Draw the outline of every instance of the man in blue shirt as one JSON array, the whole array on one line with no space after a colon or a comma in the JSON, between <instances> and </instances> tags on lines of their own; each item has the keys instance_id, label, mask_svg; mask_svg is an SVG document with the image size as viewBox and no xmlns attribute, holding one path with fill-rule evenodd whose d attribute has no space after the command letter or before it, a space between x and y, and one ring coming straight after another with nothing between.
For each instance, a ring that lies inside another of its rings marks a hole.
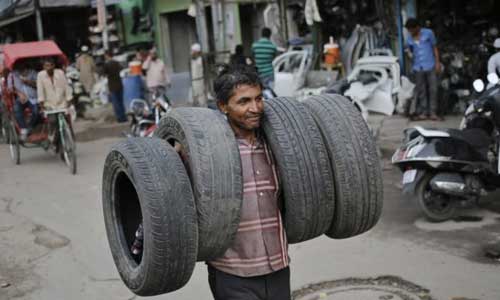
<instances>
[{"instance_id":1,"label":"man in blue shirt","mask_svg":"<svg viewBox=\"0 0 500 300\"><path fill-rule=\"evenodd\" d=\"M405 26L410 34L406 41L406 48L411 53L412 59L412 70L414 74L416 83L416 96L410 109L411 119L423 120L428 118L432 120L441 120L437 115L438 100L437 99L438 80L437 75L441 70L439 58L439 52L436 43L436 39L433 31L427 28L421 28L417 20L413 18L409 18L406 23Z\"/></svg>"},{"instance_id":2,"label":"man in blue shirt","mask_svg":"<svg viewBox=\"0 0 500 300\"><path fill-rule=\"evenodd\" d=\"M20 63L7 77L9 89L14 92L15 96L14 108L15 118L20 129L20 137L22 141L26 140L28 135L38 121L38 106L36 84L37 74L34 70L29 68L28 65ZM31 116L29 124L26 123L24 111L27 107L31 110Z\"/></svg>"}]
</instances>

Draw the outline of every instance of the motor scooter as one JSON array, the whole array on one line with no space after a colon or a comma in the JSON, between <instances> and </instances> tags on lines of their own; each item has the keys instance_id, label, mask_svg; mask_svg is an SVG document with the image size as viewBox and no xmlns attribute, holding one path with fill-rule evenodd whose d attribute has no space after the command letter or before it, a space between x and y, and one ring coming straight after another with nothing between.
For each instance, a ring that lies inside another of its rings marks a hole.
<instances>
[{"instance_id":1,"label":"motor scooter","mask_svg":"<svg viewBox=\"0 0 500 300\"><path fill-rule=\"evenodd\" d=\"M397 149L392 158L392 163L400 168L403 173L403 194L417 199L419 206L430 221L439 222L454 218L457 208L464 207L477 203L479 198L500 187L500 162L499 158L500 146L500 88L498 76L488 75L488 79L492 87L484 91L484 82L478 78L473 84L477 95L465 113L460 129L428 129L418 126L404 130L403 145Z\"/></svg>"},{"instance_id":2,"label":"motor scooter","mask_svg":"<svg viewBox=\"0 0 500 300\"><path fill-rule=\"evenodd\" d=\"M130 126L130 133L127 134L128 137L152 137L155 129L157 128L161 118L165 115L172 109L170 101L164 94L163 92L156 92L152 94L152 105L150 106L147 101L140 99L133 99L129 106L129 114L131 115L132 119Z\"/></svg>"}]
</instances>

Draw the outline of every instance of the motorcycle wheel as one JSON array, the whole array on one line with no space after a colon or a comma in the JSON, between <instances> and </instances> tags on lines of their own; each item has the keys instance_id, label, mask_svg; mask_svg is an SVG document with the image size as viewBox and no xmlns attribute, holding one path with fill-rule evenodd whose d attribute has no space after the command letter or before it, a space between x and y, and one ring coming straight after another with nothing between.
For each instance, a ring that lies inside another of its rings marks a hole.
<instances>
[{"instance_id":1,"label":"motorcycle wheel","mask_svg":"<svg viewBox=\"0 0 500 300\"><path fill-rule=\"evenodd\" d=\"M433 176L428 174L422 181L419 186L417 190L418 203L420 207L424 213L427 219L432 222L443 222L448 220L454 217L456 212L457 208L456 202L453 200L452 196L432 191L430 187L430 181Z\"/></svg>"}]
</instances>

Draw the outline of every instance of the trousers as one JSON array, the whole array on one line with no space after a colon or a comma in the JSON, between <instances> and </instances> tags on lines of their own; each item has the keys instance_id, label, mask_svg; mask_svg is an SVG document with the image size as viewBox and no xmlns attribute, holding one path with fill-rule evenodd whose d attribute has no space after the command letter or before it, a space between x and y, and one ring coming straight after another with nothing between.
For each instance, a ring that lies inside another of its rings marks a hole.
<instances>
[{"instance_id":1,"label":"trousers","mask_svg":"<svg viewBox=\"0 0 500 300\"><path fill-rule=\"evenodd\" d=\"M437 114L438 103L437 97L438 87L437 76L436 71L434 69L427 71L415 71L414 76L416 85L415 90L415 97L412 102L410 108L410 114L425 114L429 115L433 114Z\"/></svg>"},{"instance_id":2,"label":"trousers","mask_svg":"<svg viewBox=\"0 0 500 300\"><path fill-rule=\"evenodd\" d=\"M216 269L208 264L209 280L210 288L215 300L291 300L290 283L290 271L289 267L283 269L266 275L251 277L241 277L226 273Z\"/></svg>"}]
</instances>

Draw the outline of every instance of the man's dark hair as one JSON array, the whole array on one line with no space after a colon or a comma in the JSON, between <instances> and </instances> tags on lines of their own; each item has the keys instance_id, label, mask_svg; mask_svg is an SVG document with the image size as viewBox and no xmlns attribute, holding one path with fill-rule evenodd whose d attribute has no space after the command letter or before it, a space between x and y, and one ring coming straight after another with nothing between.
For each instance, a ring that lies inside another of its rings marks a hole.
<instances>
[{"instance_id":1,"label":"man's dark hair","mask_svg":"<svg viewBox=\"0 0 500 300\"><path fill-rule=\"evenodd\" d=\"M218 75L214 82L214 90L217 102L221 102L227 104L234 92L234 89L241 85L245 85L256 86L263 88L261 81L255 69L248 66L242 65L221 65L219 69Z\"/></svg>"},{"instance_id":2,"label":"man's dark hair","mask_svg":"<svg viewBox=\"0 0 500 300\"><path fill-rule=\"evenodd\" d=\"M419 27L420 25L417 19L414 18L410 18L406 21L405 26L407 29L411 29Z\"/></svg>"},{"instance_id":3,"label":"man's dark hair","mask_svg":"<svg viewBox=\"0 0 500 300\"><path fill-rule=\"evenodd\" d=\"M270 38L271 37L271 33L272 33L270 28L266 27L264 27L261 32L262 37L266 38Z\"/></svg>"}]
</instances>

